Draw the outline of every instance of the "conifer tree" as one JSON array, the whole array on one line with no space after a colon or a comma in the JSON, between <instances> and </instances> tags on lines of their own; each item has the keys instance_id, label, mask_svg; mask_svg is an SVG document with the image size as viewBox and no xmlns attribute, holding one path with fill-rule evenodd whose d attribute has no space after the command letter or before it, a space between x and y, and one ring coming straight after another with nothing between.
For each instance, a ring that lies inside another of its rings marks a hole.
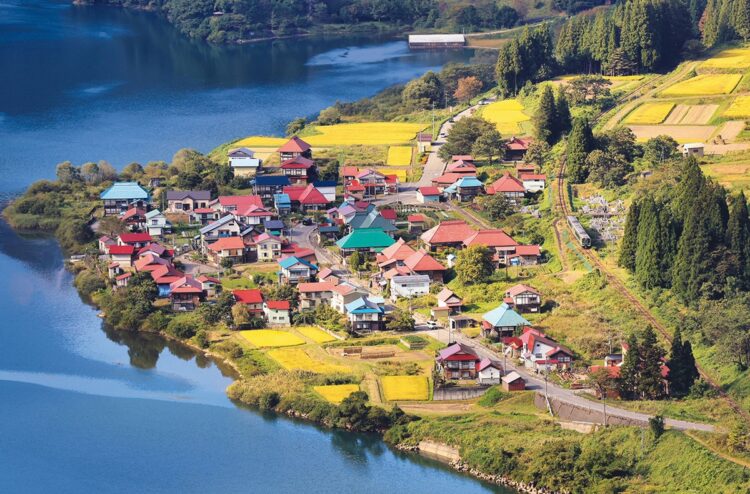
<instances>
[{"instance_id":1,"label":"conifer tree","mask_svg":"<svg viewBox=\"0 0 750 494\"><path fill-rule=\"evenodd\" d=\"M661 286L667 288L671 286L672 278L672 269L677 248L677 231L674 219L669 208L665 206L657 207L659 214L659 274L661 281Z\"/></svg>"},{"instance_id":2,"label":"conifer tree","mask_svg":"<svg viewBox=\"0 0 750 494\"><path fill-rule=\"evenodd\" d=\"M675 293L684 303L689 304L696 302L701 293L701 288L709 279L708 274L711 269L711 237L708 230L703 212L700 208L692 208L688 213L679 241L672 272L672 288Z\"/></svg>"},{"instance_id":3,"label":"conifer tree","mask_svg":"<svg viewBox=\"0 0 750 494\"><path fill-rule=\"evenodd\" d=\"M620 368L620 377L618 383L618 389L621 396L627 399L632 399L636 397L640 371L640 351L637 338L635 334L631 334L628 339L627 344L627 350L623 358L623 362Z\"/></svg>"},{"instance_id":4,"label":"conifer tree","mask_svg":"<svg viewBox=\"0 0 750 494\"><path fill-rule=\"evenodd\" d=\"M651 196L647 196L642 202L638 222L637 245L635 260L635 277L642 288L651 289L661 286L660 259L660 233L659 215L654 200Z\"/></svg>"},{"instance_id":5,"label":"conifer tree","mask_svg":"<svg viewBox=\"0 0 750 494\"><path fill-rule=\"evenodd\" d=\"M750 219L748 215L748 207L744 192L740 192L740 194L732 200L727 227L726 244L729 251L737 261L737 269L742 275L741 277L744 285L747 286L748 281L748 275L750 275Z\"/></svg>"},{"instance_id":6,"label":"conifer tree","mask_svg":"<svg viewBox=\"0 0 750 494\"><path fill-rule=\"evenodd\" d=\"M697 160L691 156L683 162L682 168L679 175L680 179L675 189L673 204L673 208L676 217L679 221L684 222L689 212L693 209L696 202L701 195L705 186L706 182L705 178L700 168Z\"/></svg>"},{"instance_id":7,"label":"conifer tree","mask_svg":"<svg viewBox=\"0 0 750 494\"><path fill-rule=\"evenodd\" d=\"M675 332L672 342L669 360L668 363L670 387L670 395L677 397L682 397L688 394L693 384L699 375L692 352L692 348L689 341L682 341L681 334L679 327Z\"/></svg>"},{"instance_id":8,"label":"conifer tree","mask_svg":"<svg viewBox=\"0 0 750 494\"><path fill-rule=\"evenodd\" d=\"M567 95L562 85L558 89L555 104L556 114L557 120L556 131L558 138L570 132L572 124L572 119Z\"/></svg>"},{"instance_id":9,"label":"conifer tree","mask_svg":"<svg viewBox=\"0 0 750 494\"><path fill-rule=\"evenodd\" d=\"M638 202L634 201L630 206L625 224L623 238L621 243L618 261L618 265L626 269L632 273L635 271L635 263L638 241L638 229L640 206Z\"/></svg>"},{"instance_id":10,"label":"conifer tree","mask_svg":"<svg viewBox=\"0 0 750 494\"><path fill-rule=\"evenodd\" d=\"M639 348L640 366L640 373L638 383L638 390L641 397L645 399L657 399L663 397L663 378L661 374L662 360L664 356L664 352L657 342L656 334L650 324L644 330Z\"/></svg>"},{"instance_id":11,"label":"conifer tree","mask_svg":"<svg viewBox=\"0 0 750 494\"><path fill-rule=\"evenodd\" d=\"M546 85L542 91L537 109L534 118L535 134L537 139L546 142L551 145L557 140L557 114L553 92L551 86Z\"/></svg>"},{"instance_id":12,"label":"conifer tree","mask_svg":"<svg viewBox=\"0 0 750 494\"><path fill-rule=\"evenodd\" d=\"M568 137L566 152L567 156L568 176L573 183L584 183L589 173L586 164L586 159L588 155L594 148L594 140L591 128L587 120L583 118L579 118L574 121L572 129Z\"/></svg>"}]
</instances>

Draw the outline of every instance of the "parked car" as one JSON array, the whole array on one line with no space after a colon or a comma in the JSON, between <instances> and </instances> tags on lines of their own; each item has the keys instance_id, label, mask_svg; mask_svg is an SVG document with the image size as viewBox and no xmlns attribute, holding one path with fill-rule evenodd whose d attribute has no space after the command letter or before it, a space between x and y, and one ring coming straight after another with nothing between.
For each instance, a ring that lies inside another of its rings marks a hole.
<instances>
[{"instance_id":1,"label":"parked car","mask_svg":"<svg viewBox=\"0 0 750 494\"><path fill-rule=\"evenodd\" d=\"M437 329L440 327L438 323L436 321L432 320L428 320L426 324L427 328L432 330Z\"/></svg>"},{"instance_id":2,"label":"parked car","mask_svg":"<svg viewBox=\"0 0 750 494\"><path fill-rule=\"evenodd\" d=\"M305 218L302 219L302 224L306 226L309 226L313 224L313 220L310 218L305 217Z\"/></svg>"}]
</instances>

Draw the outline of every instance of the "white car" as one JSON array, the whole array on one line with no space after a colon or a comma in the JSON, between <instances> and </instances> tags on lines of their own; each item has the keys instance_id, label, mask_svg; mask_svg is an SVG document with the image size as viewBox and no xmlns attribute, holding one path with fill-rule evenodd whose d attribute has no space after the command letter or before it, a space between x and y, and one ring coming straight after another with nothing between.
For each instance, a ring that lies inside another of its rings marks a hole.
<instances>
[{"instance_id":1,"label":"white car","mask_svg":"<svg viewBox=\"0 0 750 494\"><path fill-rule=\"evenodd\" d=\"M430 320L426 322L426 324L427 328L432 330L437 329L440 327L437 322L433 320Z\"/></svg>"}]
</instances>

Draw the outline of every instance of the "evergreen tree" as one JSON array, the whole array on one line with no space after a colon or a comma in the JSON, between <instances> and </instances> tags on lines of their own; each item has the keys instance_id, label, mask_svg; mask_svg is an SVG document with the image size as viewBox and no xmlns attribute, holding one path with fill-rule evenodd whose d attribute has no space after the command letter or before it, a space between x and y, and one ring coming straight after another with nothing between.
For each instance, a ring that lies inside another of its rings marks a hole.
<instances>
[{"instance_id":1,"label":"evergreen tree","mask_svg":"<svg viewBox=\"0 0 750 494\"><path fill-rule=\"evenodd\" d=\"M733 32L740 38L745 41L750 40L750 0L733 0L733 8L731 17Z\"/></svg>"},{"instance_id":2,"label":"evergreen tree","mask_svg":"<svg viewBox=\"0 0 750 494\"><path fill-rule=\"evenodd\" d=\"M636 255L638 243L638 230L640 207L638 202L634 201L630 206L625 224L623 238L621 243L618 261L618 265L633 273L636 267Z\"/></svg>"},{"instance_id":3,"label":"evergreen tree","mask_svg":"<svg viewBox=\"0 0 750 494\"><path fill-rule=\"evenodd\" d=\"M676 217L679 221L684 223L688 213L694 209L695 203L705 187L706 181L697 161L693 156L684 161L679 177L679 181L674 192L673 209Z\"/></svg>"},{"instance_id":4,"label":"evergreen tree","mask_svg":"<svg viewBox=\"0 0 750 494\"><path fill-rule=\"evenodd\" d=\"M639 348L640 366L640 374L638 382L638 392L643 399L657 399L663 397L663 378L661 374L662 360L664 356L664 352L657 342L656 334L650 325L644 330Z\"/></svg>"},{"instance_id":5,"label":"evergreen tree","mask_svg":"<svg viewBox=\"0 0 750 494\"><path fill-rule=\"evenodd\" d=\"M676 295L685 303L694 303L700 297L702 285L709 281L709 273L713 268L710 261L712 251L710 234L705 219L703 210L697 207L690 210L684 224L683 230L679 240L672 273L672 288Z\"/></svg>"},{"instance_id":6,"label":"evergreen tree","mask_svg":"<svg viewBox=\"0 0 750 494\"><path fill-rule=\"evenodd\" d=\"M618 383L618 389L620 396L626 399L632 399L636 397L637 393L640 370L640 351L637 338L635 334L631 334L628 339L627 344L627 349L623 358L623 362L620 368L620 377Z\"/></svg>"},{"instance_id":7,"label":"evergreen tree","mask_svg":"<svg viewBox=\"0 0 750 494\"><path fill-rule=\"evenodd\" d=\"M635 259L635 278L644 289L652 289L662 285L660 269L660 233L659 214L652 196L647 196L642 202L638 222L637 247Z\"/></svg>"},{"instance_id":8,"label":"evergreen tree","mask_svg":"<svg viewBox=\"0 0 750 494\"><path fill-rule=\"evenodd\" d=\"M570 111L569 102L562 84L558 89L555 103L556 115L556 131L558 138L570 132L572 124L572 119Z\"/></svg>"},{"instance_id":9,"label":"evergreen tree","mask_svg":"<svg viewBox=\"0 0 750 494\"><path fill-rule=\"evenodd\" d=\"M685 385L687 386L688 392L693 385L700 377L693 353L690 341L685 340L683 344L683 352L682 350L684 369Z\"/></svg>"},{"instance_id":10,"label":"evergreen tree","mask_svg":"<svg viewBox=\"0 0 750 494\"><path fill-rule=\"evenodd\" d=\"M676 225L669 208L663 205L656 207L659 211L659 275L662 287L667 288L671 287L672 277L672 270L674 261L674 257L677 249L677 230Z\"/></svg>"},{"instance_id":11,"label":"evergreen tree","mask_svg":"<svg viewBox=\"0 0 750 494\"><path fill-rule=\"evenodd\" d=\"M678 328L673 337L669 359L668 363L670 387L670 395L677 397L682 397L688 394L693 384L699 375L692 352L692 348L689 341L682 341L681 332Z\"/></svg>"},{"instance_id":12,"label":"evergreen tree","mask_svg":"<svg viewBox=\"0 0 750 494\"><path fill-rule=\"evenodd\" d=\"M588 121L582 117L574 121L572 129L567 140L567 147L566 152L567 156L568 176L573 183L584 183L590 171L586 168L586 159L588 155L594 148L594 140L592 131Z\"/></svg>"},{"instance_id":13,"label":"evergreen tree","mask_svg":"<svg viewBox=\"0 0 750 494\"><path fill-rule=\"evenodd\" d=\"M535 135L538 140L546 142L551 145L556 142L558 136L557 127L557 122L558 118L553 91L550 85L545 85L541 95L537 109L534 117Z\"/></svg>"},{"instance_id":14,"label":"evergreen tree","mask_svg":"<svg viewBox=\"0 0 750 494\"><path fill-rule=\"evenodd\" d=\"M747 275L750 275L750 219L748 216L748 207L744 192L740 192L738 196L734 198L732 202L727 225L726 245L732 255L736 261L737 265L737 269L742 275L742 280L746 287L749 280Z\"/></svg>"}]
</instances>

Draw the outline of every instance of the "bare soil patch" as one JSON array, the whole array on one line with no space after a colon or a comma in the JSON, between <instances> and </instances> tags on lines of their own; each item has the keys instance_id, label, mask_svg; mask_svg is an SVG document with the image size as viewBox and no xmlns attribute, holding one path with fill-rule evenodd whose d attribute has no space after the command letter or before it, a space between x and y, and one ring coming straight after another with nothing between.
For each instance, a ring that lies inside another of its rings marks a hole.
<instances>
[{"instance_id":1,"label":"bare soil patch","mask_svg":"<svg viewBox=\"0 0 750 494\"><path fill-rule=\"evenodd\" d=\"M684 117L680 122L681 124L696 125L703 125L708 123L718 108L718 105L714 104L709 104L707 105L694 105L689 107L689 109Z\"/></svg>"},{"instance_id":2,"label":"bare soil patch","mask_svg":"<svg viewBox=\"0 0 750 494\"><path fill-rule=\"evenodd\" d=\"M679 124L688 112L691 106L682 104L678 104L672 111L663 123L667 125L674 125Z\"/></svg>"},{"instance_id":3,"label":"bare soil patch","mask_svg":"<svg viewBox=\"0 0 750 494\"><path fill-rule=\"evenodd\" d=\"M628 127L632 130L638 140L644 141L662 135L668 135L672 137L680 143L695 142L703 142L710 139L717 127L713 126L682 125L629 125ZM735 132L734 136L736 136L741 130Z\"/></svg>"}]
</instances>

